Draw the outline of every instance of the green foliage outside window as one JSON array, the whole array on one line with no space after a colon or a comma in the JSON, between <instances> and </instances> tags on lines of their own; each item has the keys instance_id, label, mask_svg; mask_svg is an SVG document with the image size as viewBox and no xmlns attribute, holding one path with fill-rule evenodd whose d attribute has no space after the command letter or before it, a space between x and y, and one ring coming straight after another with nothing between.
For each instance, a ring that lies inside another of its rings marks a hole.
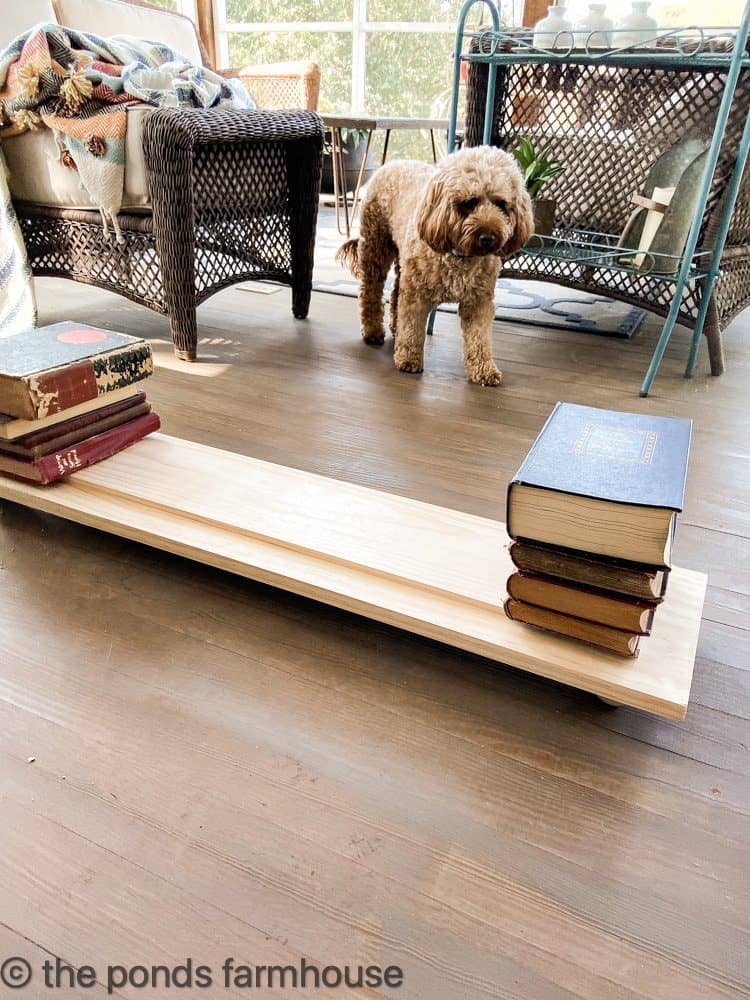
<instances>
[{"instance_id":1,"label":"green foliage outside window","mask_svg":"<svg viewBox=\"0 0 750 1000\"><path fill-rule=\"evenodd\" d=\"M365 113L411 117L446 117L448 112L455 24L462 0L368 0L367 15L369 21L444 23L452 27L446 32L423 32L374 31L366 35ZM320 111L339 113L352 110L352 32L285 32L229 34L230 61L232 66L292 59L312 59L321 67ZM234 23L255 23L269 21L346 21L352 19L352 0L296 0L292 8L271 8L267 0L227 0L227 19ZM391 136L389 155L431 158L431 150L428 135L412 132L396 132Z\"/></svg>"},{"instance_id":2,"label":"green foliage outside window","mask_svg":"<svg viewBox=\"0 0 750 1000\"><path fill-rule=\"evenodd\" d=\"M233 22L269 22L306 21L345 21L352 17L352 0L296 0L292 3L282 4L274 3L270 0L226 0L227 20Z\"/></svg>"}]
</instances>

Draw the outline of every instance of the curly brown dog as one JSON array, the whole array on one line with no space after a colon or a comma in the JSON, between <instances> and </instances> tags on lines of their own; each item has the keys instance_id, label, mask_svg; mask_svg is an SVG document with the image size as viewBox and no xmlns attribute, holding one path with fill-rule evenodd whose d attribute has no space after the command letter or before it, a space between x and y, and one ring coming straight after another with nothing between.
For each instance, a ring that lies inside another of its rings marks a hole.
<instances>
[{"instance_id":1,"label":"curly brown dog","mask_svg":"<svg viewBox=\"0 0 750 1000\"><path fill-rule=\"evenodd\" d=\"M396 281L390 300L390 323L395 342L394 362L401 371L422 372L426 323L431 310L443 302L457 302L462 331L465 368L471 382L495 386L503 376L492 358L491 325L494 315L494 291L502 259L517 251L533 233L532 205L514 157L493 147L481 146L456 152L435 166L412 160L395 161L381 168L370 182L362 207L360 238L346 241L336 255L360 281L359 297L362 337L367 344L381 345L385 340L383 290L390 266L395 263Z\"/></svg>"}]
</instances>

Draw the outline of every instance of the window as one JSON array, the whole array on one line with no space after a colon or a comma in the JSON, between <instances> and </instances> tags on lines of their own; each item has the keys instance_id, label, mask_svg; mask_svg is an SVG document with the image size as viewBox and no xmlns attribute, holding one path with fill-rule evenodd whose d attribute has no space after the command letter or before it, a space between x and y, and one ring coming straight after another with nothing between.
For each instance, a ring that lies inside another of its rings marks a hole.
<instances>
[{"instance_id":1,"label":"window","mask_svg":"<svg viewBox=\"0 0 750 1000\"><path fill-rule=\"evenodd\" d=\"M266 0L216 0L217 34L221 65L238 67L250 63L302 58L315 60L321 67L321 110L329 112L358 111L407 116L445 115L450 82L455 25L462 0L303 0L280 8Z\"/></svg>"}]
</instances>

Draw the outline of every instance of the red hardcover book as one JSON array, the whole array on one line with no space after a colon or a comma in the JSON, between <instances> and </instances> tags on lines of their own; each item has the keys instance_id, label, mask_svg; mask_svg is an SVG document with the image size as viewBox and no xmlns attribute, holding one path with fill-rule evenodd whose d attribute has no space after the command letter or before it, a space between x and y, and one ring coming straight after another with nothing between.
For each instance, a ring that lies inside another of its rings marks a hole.
<instances>
[{"instance_id":1,"label":"red hardcover book","mask_svg":"<svg viewBox=\"0 0 750 1000\"><path fill-rule=\"evenodd\" d=\"M42 419L131 384L149 376L154 369L150 345L142 339L117 332L68 322L23 332L0 339L0 412L21 419Z\"/></svg>"},{"instance_id":2,"label":"red hardcover book","mask_svg":"<svg viewBox=\"0 0 750 1000\"><path fill-rule=\"evenodd\" d=\"M149 434L159 429L160 421L156 413L149 413L107 431L89 438L72 447L46 455L31 461L0 454L0 472L12 477L45 485L108 458Z\"/></svg>"},{"instance_id":3,"label":"red hardcover book","mask_svg":"<svg viewBox=\"0 0 750 1000\"><path fill-rule=\"evenodd\" d=\"M66 420L59 421L42 429L29 432L11 441L0 439L0 451L23 458L32 460L54 451L59 451L88 437L93 436L145 413L151 408L143 391L129 397Z\"/></svg>"}]
</instances>

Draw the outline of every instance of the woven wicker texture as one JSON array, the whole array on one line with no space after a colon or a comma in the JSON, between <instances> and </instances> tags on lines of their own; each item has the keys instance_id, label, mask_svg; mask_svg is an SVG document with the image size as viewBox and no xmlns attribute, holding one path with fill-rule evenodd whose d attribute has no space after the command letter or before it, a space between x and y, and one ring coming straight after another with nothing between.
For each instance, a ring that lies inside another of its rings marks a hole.
<instances>
[{"instance_id":1,"label":"woven wicker texture","mask_svg":"<svg viewBox=\"0 0 750 1000\"><path fill-rule=\"evenodd\" d=\"M258 106L267 109L303 108L317 111L320 81L320 73L315 66L315 72L310 71L302 72L296 75L270 75L266 72L254 74L250 68L240 69L236 75L253 96Z\"/></svg>"},{"instance_id":2,"label":"woven wicker texture","mask_svg":"<svg viewBox=\"0 0 750 1000\"><path fill-rule=\"evenodd\" d=\"M195 358L197 341L196 306L208 296L240 280L269 278L292 285L292 311L297 318L306 316L309 307L324 128L314 112L242 111L227 109L184 111L164 108L149 115L144 126L144 147L153 211L151 216L120 214L123 243L104 233L98 213L20 205L16 206L34 274L55 275L107 288L169 316L176 353L185 360Z\"/></svg>"},{"instance_id":3,"label":"woven wicker texture","mask_svg":"<svg viewBox=\"0 0 750 1000\"><path fill-rule=\"evenodd\" d=\"M632 209L630 196L641 191L653 160L679 140L690 137L710 140L724 86L726 69L692 67L687 63L670 69L606 65L524 64L498 67L492 143L511 150L525 136L539 148L550 147L554 158L565 165L565 171L544 187L543 196L557 199L557 236L568 230L590 230L619 236ZM672 302L673 284L646 275L586 266L578 262L521 253L507 263L506 274L552 281L621 299L665 317ZM705 329L711 351L712 371L720 364L719 330L750 301L750 171L746 171L723 259L728 262L714 288L715 308L710 308ZM699 250L709 248L719 217L721 200L734 163L750 100L750 71L744 70L741 77L704 217ZM467 91L466 140L469 145L481 143L487 85L487 65L471 64ZM683 298L680 320L692 327L700 300L700 284L691 285Z\"/></svg>"}]
</instances>

